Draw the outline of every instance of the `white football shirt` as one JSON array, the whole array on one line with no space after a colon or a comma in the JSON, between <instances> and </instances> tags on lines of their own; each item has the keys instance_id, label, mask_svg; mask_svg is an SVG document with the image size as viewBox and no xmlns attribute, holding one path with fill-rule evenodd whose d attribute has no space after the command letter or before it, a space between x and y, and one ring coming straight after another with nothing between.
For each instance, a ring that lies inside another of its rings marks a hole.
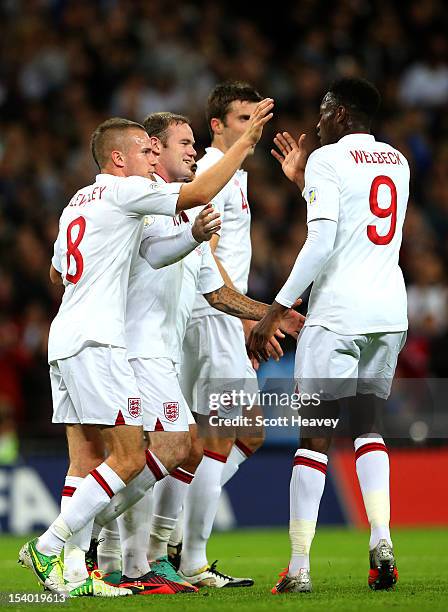
<instances>
[{"instance_id":1,"label":"white football shirt","mask_svg":"<svg viewBox=\"0 0 448 612\"><path fill-rule=\"evenodd\" d=\"M315 219L328 219L337 222L336 237L332 253L314 282L309 302L308 314L305 325L319 325L341 334L358 334L403 331L407 329L407 305L405 285L399 263L399 252L409 192L409 165L404 155L387 144L376 141L373 135L360 133L345 136L336 143L324 146L312 153L306 166L304 196L307 202L307 215L308 223Z\"/></svg>"},{"instance_id":2,"label":"white football shirt","mask_svg":"<svg viewBox=\"0 0 448 612\"><path fill-rule=\"evenodd\" d=\"M59 311L51 325L48 346L48 357L50 362L72 356L89 344L96 343L126 348L125 333L125 321L126 301L130 266L138 251L143 224L144 215L151 214L174 216L181 183L162 185L143 177L118 177L108 174L99 174L94 184L83 188L76 193L62 212L52 265L61 273L65 289Z\"/></svg>"},{"instance_id":3,"label":"white football shirt","mask_svg":"<svg viewBox=\"0 0 448 612\"><path fill-rule=\"evenodd\" d=\"M176 363L180 363L181 348L187 322L190 317L197 290L207 293L219 288L224 284L207 242L200 244L188 255L180 261L156 270L151 267L141 256L137 257L130 273L126 319L126 339L129 358L168 358ZM146 218L141 241L152 237L174 235L184 230L204 207L200 206L171 218L159 215ZM156 174L157 183L166 184L163 178Z\"/></svg>"},{"instance_id":4,"label":"white football shirt","mask_svg":"<svg viewBox=\"0 0 448 612\"><path fill-rule=\"evenodd\" d=\"M239 169L222 190L212 199L212 203L221 216L222 228L220 232L220 238L215 253L225 269L237 290L246 295L252 253L250 232L251 216L247 195L247 172ZM224 154L217 148L211 147L206 149L206 154L199 160L197 174L203 172L222 158ZM202 316L206 314L221 314L217 310L212 308L202 296L198 294L194 303L193 317Z\"/></svg>"},{"instance_id":5,"label":"white football shirt","mask_svg":"<svg viewBox=\"0 0 448 612\"><path fill-rule=\"evenodd\" d=\"M129 359L136 358L168 358L173 360L177 354L176 321L179 298L181 291L184 265L183 260L159 269L153 269L147 261L138 255L131 269L129 280L127 309L126 316L126 339ZM171 218L158 215L146 218L141 241L152 237L173 235L183 231L189 222L188 213L184 212ZM156 181L161 184L167 184L160 176L155 175Z\"/></svg>"}]
</instances>

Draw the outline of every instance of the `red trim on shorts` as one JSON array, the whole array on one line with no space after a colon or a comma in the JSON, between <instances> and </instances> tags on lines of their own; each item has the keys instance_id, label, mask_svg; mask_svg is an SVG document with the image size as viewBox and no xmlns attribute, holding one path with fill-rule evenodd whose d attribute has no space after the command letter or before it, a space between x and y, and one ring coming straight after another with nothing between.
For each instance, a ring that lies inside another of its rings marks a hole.
<instances>
[{"instance_id":1,"label":"red trim on shorts","mask_svg":"<svg viewBox=\"0 0 448 612\"><path fill-rule=\"evenodd\" d=\"M114 495L113 491L107 482L101 474L95 469L90 472L90 473L97 482L104 490L108 495L111 499Z\"/></svg>"},{"instance_id":2,"label":"red trim on shorts","mask_svg":"<svg viewBox=\"0 0 448 612\"><path fill-rule=\"evenodd\" d=\"M170 475L178 480L187 484L191 483L195 475L181 468L177 468L171 472Z\"/></svg>"},{"instance_id":3,"label":"red trim on shorts","mask_svg":"<svg viewBox=\"0 0 448 612\"><path fill-rule=\"evenodd\" d=\"M254 452L241 441L238 439L236 439L234 444L242 453L246 455L248 459L253 453Z\"/></svg>"},{"instance_id":4,"label":"red trim on shorts","mask_svg":"<svg viewBox=\"0 0 448 612\"><path fill-rule=\"evenodd\" d=\"M161 422L159 419L160 418L157 418L155 426L154 431L165 431Z\"/></svg>"},{"instance_id":5,"label":"red trim on shorts","mask_svg":"<svg viewBox=\"0 0 448 612\"><path fill-rule=\"evenodd\" d=\"M180 214L181 219L185 222L189 222L189 218L186 212L185 211L181 211Z\"/></svg>"},{"instance_id":6,"label":"red trim on shorts","mask_svg":"<svg viewBox=\"0 0 448 612\"><path fill-rule=\"evenodd\" d=\"M327 471L327 464L299 455L294 457L294 466L302 465L311 468L321 471L325 475Z\"/></svg>"},{"instance_id":7,"label":"red trim on shorts","mask_svg":"<svg viewBox=\"0 0 448 612\"><path fill-rule=\"evenodd\" d=\"M369 452L379 451L383 451L387 453L388 455L387 447L382 443L378 443L374 442L376 443L370 443L364 444L358 448L355 453L355 460L356 460L363 455Z\"/></svg>"},{"instance_id":8,"label":"red trim on shorts","mask_svg":"<svg viewBox=\"0 0 448 612\"><path fill-rule=\"evenodd\" d=\"M227 457L216 452L204 449L203 454L206 457L225 463L227 462Z\"/></svg>"},{"instance_id":9,"label":"red trim on shorts","mask_svg":"<svg viewBox=\"0 0 448 612\"><path fill-rule=\"evenodd\" d=\"M146 453L146 463L148 467L153 474L156 479L158 481L164 478L164 474L163 473L159 467L154 457L150 451L146 449L145 455Z\"/></svg>"},{"instance_id":10,"label":"red trim on shorts","mask_svg":"<svg viewBox=\"0 0 448 612\"><path fill-rule=\"evenodd\" d=\"M116 416L115 426L124 425L126 424L122 413L120 409L118 412L117 418Z\"/></svg>"},{"instance_id":11,"label":"red trim on shorts","mask_svg":"<svg viewBox=\"0 0 448 612\"><path fill-rule=\"evenodd\" d=\"M62 492L61 496L63 496L72 497L76 490L76 487L70 486L65 485L62 490Z\"/></svg>"}]
</instances>

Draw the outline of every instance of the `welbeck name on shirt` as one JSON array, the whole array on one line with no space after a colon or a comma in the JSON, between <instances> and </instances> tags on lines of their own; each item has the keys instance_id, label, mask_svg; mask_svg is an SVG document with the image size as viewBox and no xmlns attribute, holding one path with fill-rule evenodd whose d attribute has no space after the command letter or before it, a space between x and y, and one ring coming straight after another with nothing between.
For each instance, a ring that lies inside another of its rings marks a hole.
<instances>
[{"instance_id":1,"label":"welbeck name on shirt","mask_svg":"<svg viewBox=\"0 0 448 612\"><path fill-rule=\"evenodd\" d=\"M387 151L389 152L369 152L362 150L349 151L357 165L358 163L377 164L384 164L403 165L398 153Z\"/></svg>"}]
</instances>

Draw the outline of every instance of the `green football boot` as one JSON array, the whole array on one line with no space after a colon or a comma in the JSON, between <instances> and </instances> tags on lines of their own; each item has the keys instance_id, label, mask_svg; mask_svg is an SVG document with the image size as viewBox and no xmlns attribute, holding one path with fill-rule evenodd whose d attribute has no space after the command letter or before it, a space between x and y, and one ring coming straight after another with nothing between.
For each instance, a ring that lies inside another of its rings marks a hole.
<instances>
[{"instance_id":1,"label":"green football boot","mask_svg":"<svg viewBox=\"0 0 448 612\"><path fill-rule=\"evenodd\" d=\"M68 596L68 592L63 580L63 568L60 556L56 555L49 556L42 553L35 547L39 538L34 538L23 545L19 552L19 557L18 561L23 566L32 570L36 576L40 584L46 589L59 594Z\"/></svg>"}]
</instances>

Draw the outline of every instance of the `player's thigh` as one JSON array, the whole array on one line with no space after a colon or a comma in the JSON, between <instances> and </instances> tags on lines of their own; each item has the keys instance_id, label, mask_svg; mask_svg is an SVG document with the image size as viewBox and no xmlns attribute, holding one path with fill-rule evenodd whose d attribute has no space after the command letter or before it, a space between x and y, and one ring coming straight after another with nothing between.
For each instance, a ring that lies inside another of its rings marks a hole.
<instances>
[{"instance_id":1,"label":"player's thigh","mask_svg":"<svg viewBox=\"0 0 448 612\"><path fill-rule=\"evenodd\" d=\"M126 349L100 345L86 347L76 355L58 362L62 376L75 409L80 423L87 425L132 425L141 428L142 422L142 412L140 395L133 371L127 359Z\"/></svg>"},{"instance_id":2,"label":"player's thigh","mask_svg":"<svg viewBox=\"0 0 448 612\"><path fill-rule=\"evenodd\" d=\"M180 387L177 371L172 361L166 358L152 358L148 359L136 358L129 361L134 372L139 390L142 398L143 412L143 424L145 432L187 432L189 438L189 422L194 421Z\"/></svg>"},{"instance_id":3,"label":"player's thigh","mask_svg":"<svg viewBox=\"0 0 448 612\"><path fill-rule=\"evenodd\" d=\"M327 401L356 395L356 382L358 374L358 367L363 336L341 335L320 326L305 326L300 333L297 344L294 372L300 394L312 395L317 393L322 400Z\"/></svg>"},{"instance_id":4,"label":"player's thigh","mask_svg":"<svg viewBox=\"0 0 448 612\"><path fill-rule=\"evenodd\" d=\"M190 325L184 345L182 369L182 387L185 391L187 397L191 398L191 408L193 412L206 415L210 414L210 402L224 393L244 391L247 355L245 347L244 334L240 320L233 317L217 315L218 316L206 316Z\"/></svg>"},{"instance_id":5,"label":"player's thigh","mask_svg":"<svg viewBox=\"0 0 448 612\"><path fill-rule=\"evenodd\" d=\"M106 452L102 434L97 425L66 424L66 433L68 445L70 464L68 471L68 475L84 477L104 460Z\"/></svg>"},{"instance_id":6,"label":"player's thigh","mask_svg":"<svg viewBox=\"0 0 448 612\"><path fill-rule=\"evenodd\" d=\"M385 400L389 397L399 354L405 343L407 334L404 332L377 333L367 335L368 342L361 354L359 366L358 394L371 394Z\"/></svg>"}]
</instances>

